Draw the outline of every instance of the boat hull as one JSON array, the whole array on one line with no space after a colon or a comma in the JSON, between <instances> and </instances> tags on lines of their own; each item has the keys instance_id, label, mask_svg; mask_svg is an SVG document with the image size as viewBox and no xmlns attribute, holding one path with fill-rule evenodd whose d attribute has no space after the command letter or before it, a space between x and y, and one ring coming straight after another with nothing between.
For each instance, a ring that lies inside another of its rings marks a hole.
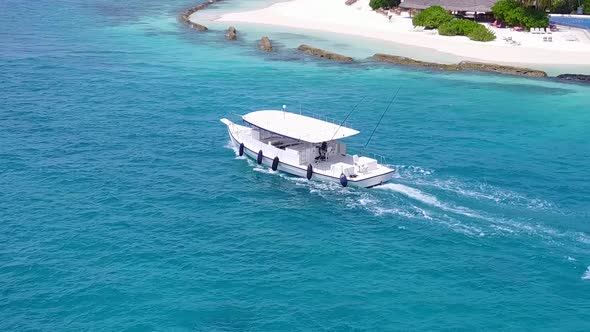
<instances>
[{"instance_id":1,"label":"boat hull","mask_svg":"<svg viewBox=\"0 0 590 332\"><path fill-rule=\"evenodd\" d=\"M353 179L348 178L348 185L350 186L368 188L380 185L390 180L395 172L392 172L356 181ZM298 177L307 178L307 169L279 161L277 170ZM340 183L340 178L329 176L314 172L312 176L311 180L316 180L330 182ZM258 159L258 151L256 151L244 144L244 148L243 151L245 156L255 161ZM228 134L231 140L231 144L238 150L241 143L236 139L228 126ZM261 164L272 168L273 158L270 158L263 155Z\"/></svg>"}]
</instances>

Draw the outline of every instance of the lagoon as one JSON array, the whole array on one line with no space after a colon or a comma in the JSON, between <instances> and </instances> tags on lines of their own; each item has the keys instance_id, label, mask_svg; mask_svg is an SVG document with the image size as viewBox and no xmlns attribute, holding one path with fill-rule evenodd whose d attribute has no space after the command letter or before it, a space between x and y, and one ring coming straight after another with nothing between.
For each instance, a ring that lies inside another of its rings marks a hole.
<instances>
[{"instance_id":1,"label":"lagoon","mask_svg":"<svg viewBox=\"0 0 590 332\"><path fill-rule=\"evenodd\" d=\"M587 179L590 118L587 105L590 90L587 86L491 75L443 73L362 64L342 65L299 56L284 47L282 52L266 55L255 50L254 36L233 44L224 41L222 28L201 35L179 24L175 15L193 3L180 2L92 0L88 2L43 0L37 3L10 0L0 3L0 157L0 280L2 292L0 330L219 330L223 331L360 330L587 330L590 317L590 183ZM219 118L284 105L342 119L363 96L366 100L347 122L363 133L347 142L351 149L361 149L396 88L402 86L399 97L376 133L369 150L387 156L387 162L398 170L398 176L384 188L368 190L333 186L271 173L235 156ZM354 43L342 39L343 47L353 48ZM296 38L319 38L299 33Z\"/></svg>"}]
</instances>

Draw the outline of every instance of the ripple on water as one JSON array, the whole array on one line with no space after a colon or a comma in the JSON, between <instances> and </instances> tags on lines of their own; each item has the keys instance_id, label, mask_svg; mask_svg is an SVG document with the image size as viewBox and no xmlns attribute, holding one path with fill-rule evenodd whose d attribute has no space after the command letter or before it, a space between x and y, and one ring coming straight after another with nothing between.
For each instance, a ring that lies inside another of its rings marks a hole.
<instances>
[{"instance_id":1,"label":"ripple on water","mask_svg":"<svg viewBox=\"0 0 590 332\"><path fill-rule=\"evenodd\" d=\"M512 191L494 187L487 184L469 185L457 179L437 179L435 171L417 166L395 166L399 176L391 182L371 189L343 188L336 183L329 182L309 181L280 172L275 172L266 167L258 165L249 158L245 158L254 171L278 176L293 183L297 186L307 188L310 193L332 201L341 201L347 208L365 210L378 217L391 216L395 215L405 220L413 220L432 221L453 231L472 237L480 237L490 234L504 236L534 236L555 243L560 243L564 240L573 240L585 246L588 237L585 233L563 231L541 224L515 218L506 218L463 206L454 204L449 196L444 200L424 190L429 188L435 190L454 193L464 199L483 200L499 205L507 205L522 209L554 209L554 205L545 201L530 198ZM388 192L401 193L401 197L384 196L376 192ZM420 189L406 184L396 183L397 179L424 188ZM233 151L237 154L237 150L234 146L228 145ZM539 204L532 204L539 201L543 201Z\"/></svg>"},{"instance_id":2,"label":"ripple on water","mask_svg":"<svg viewBox=\"0 0 590 332\"><path fill-rule=\"evenodd\" d=\"M300 330L435 330L443 326L474 330L542 330L555 325L566 331L588 330L588 294L590 246L588 220L587 130L590 126L586 87L506 77L421 72L366 64L346 66L314 59L302 60L288 49L275 56L259 55L252 34L237 43L224 42L224 25L201 35L177 23L177 11L194 5L181 0L161 1L150 0L29 1L0 0L0 23L3 41L0 53L0 241L1 331L42 330L201 330L205 331ZM346 141L350 150L359 150L388 103L390 90L403 86L394 108L385 116L371 143L376 152L395 156L398 173L388 189L341 188L339 184L310 181L271 171L224 148L229 138L220 119L229 113L302 104L302 109L342 120L363 95L368 97L350 119L362 133ZM225 8L233 10L243 3L253 8L252 1L238 1ZM345 38L335 42L328 39L324 43L344 48ZM447 307L462 311L460 316L448 314ZM291 48L287 39L279 48ZM500 321L498 316L520 318ZM270 34L268 26L257 31Z\"/></svg>"}]
</instances>

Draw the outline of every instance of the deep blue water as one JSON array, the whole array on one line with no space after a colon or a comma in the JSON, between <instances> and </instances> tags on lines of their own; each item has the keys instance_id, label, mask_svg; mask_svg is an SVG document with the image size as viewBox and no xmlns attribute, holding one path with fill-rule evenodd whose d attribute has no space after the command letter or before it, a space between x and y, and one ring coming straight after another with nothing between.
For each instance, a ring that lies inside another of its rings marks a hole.
<instances>
[{"instance_id":1,"label":"deep blue water","mask_svg":"<svg viewBox=\"0 0 590 332\"><path fill-rule=\"evenodd\" d=\"M193 4L187 1L31 1L3 0L0 11L0 331L159 330L234 331L513 330L589 331L590 327L590 127L590 87L545 81L483 75L433 73L367 65L341 65L299 57L285 48L273 56L256 52L254 37L234 44L224 43L222 30L200 35L176 23L175 14ZM284 105L341 119L365 95L366 99L348 122L363 133L347 141L351 150L361 148L393 93L401 85L401 93L372 140L370 151L384 155L400 171L392 183L379 189L355 189L301 180L270 172L234 155L220 117Z\"/></svg>"},{"instance_id":2,"label":"deep blue water","mask_svg":"<svg viewBox=\"0 0 590 332\"><path fill-rule=\"evenodd\" d=\"M559 16L555 15L551 16L551 22L557 23L558 24L562 24L586 29L590 29L590 17L584 18L577 17Z\"/></svg>"}]
</instances>

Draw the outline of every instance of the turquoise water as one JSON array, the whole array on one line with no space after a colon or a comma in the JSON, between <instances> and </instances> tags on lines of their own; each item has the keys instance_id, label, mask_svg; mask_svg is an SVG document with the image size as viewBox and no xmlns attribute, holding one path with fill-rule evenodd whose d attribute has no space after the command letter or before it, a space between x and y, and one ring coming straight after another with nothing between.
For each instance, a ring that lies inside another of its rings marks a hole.
<instances>
[{"instance_id":1,"label":"turquoise water","mask_svg":"<svg viewBox=\"0 0 590 332\"><path fill-rule=\"evenodd\" d=\"M249 40L231 44L222 41L223 31L200 34L178 25L174 15L192 2L129 1L123 4L111 0L31 2L4 0L0 6L0 331L48 330L344 331L395 330L539 330L584 331L590 329L590 144L589 87L545 81L483 75L442 74L360 64L339 65L297 56L287 48L274 55L259 54ZM283 105L342 119L361 97L367 98L348 122L363 133L347 141L351 149L360 150L393 92L401 85L400 95L374 136L369 150L386 156L399 172L393 182L379 189L355 189L297 179L270 172L235 156L219 118Z\"/></svg>"}]
</instances>

